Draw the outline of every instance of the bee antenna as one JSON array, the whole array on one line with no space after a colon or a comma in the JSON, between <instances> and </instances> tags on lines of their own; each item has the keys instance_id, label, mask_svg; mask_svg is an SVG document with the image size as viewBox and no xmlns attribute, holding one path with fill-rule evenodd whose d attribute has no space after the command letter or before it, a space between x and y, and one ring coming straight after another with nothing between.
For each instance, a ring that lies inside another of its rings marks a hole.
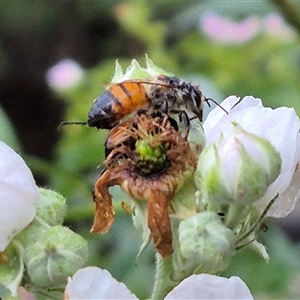
<instances>
[{"instance_id":1,"label":"bee antenna","mask_svg":"<svg viewBox=\"0 0 300 300\"><path fill-rule=\"evenodd\" d=\"M211 98L205 98L205 102L207 103L210 108L211 106L209 102L210 101L214 103L214 104L220 108L227 114L229 113L218 103L218 102Z\"/></svg>"},{"instance_id":2,"label":"bee antenna","mask_svg":"<svg viewBox=\"0 0 300 300\"><path fill-rule=\"evenodd\" d=\"M70 121L72 122L68 121L63 121L65 122L61 122L58 127L58 130L61 126L70 125L87 125L87 122L76 122L76 121L74 122Z\"/></svg>"}]
</instances>

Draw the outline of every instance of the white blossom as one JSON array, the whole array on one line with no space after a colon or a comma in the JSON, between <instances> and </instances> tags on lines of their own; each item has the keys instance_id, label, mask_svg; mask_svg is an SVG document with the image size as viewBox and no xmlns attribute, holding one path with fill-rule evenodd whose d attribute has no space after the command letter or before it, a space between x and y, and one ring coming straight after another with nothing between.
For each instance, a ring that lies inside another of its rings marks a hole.
<instances>
[{"instance_id":1,"label":"white blossom","mask_svg":"<svg viewBox=\"0 0 300 300\"><path fill-rule=\"evenodd\" d=\"M33 219L36 213L36 208L35 203L39 196L38 188L35 182L31 172L21 157L12 149L4 143L0 141L0 204L1 208L0 213L0 251L4 251L14 236L27 226Z\"/></svg>"},{"instance_id":2,"label":"white blossom","mask_svg":"<svg viewBox=\"0 0 300 300\"><path fill-rule=\"evenodd\" d=\"M253 299L252 295L244 282L239 277L224 278L212 275L204 274L199 275L193 275L183 281L168 294L165 299L167 300L176 299ZM135 295L131 293L123 283L121 283L114 279L108 271L95 267L89 267L78 270L72 278L70 276L65 292L65 300L80 299L138 299Z\"/></svg>"},{"instance_id":3,"label":"white blossom","mask_svg":"<svg viewBox=\"0 0 300 300\"><path fill-rule=\"evenodd\" d=\"M124 284L119 282L111 276L111 274L106 270L101 269L96 267L87 267L77 271L73 277L68 279L68 283L66 287L65 294L65 299L131 299L137 299L137 297L130 292Z\"/></svg>"},{"instance_id":4,"label":"white blossom","mask_svg":"<svg viewBox=\"0 0 300 300\"><path fill-rule=\"evenodd\" d=\"M176 287L166 296L165 300L178 299L232 299L230 300L239 299L253 299L253 298L248 288L244 282L240 278L235 276L228 278L221 277L213 275L205 274L198 275L193 275L184 280Z\"/></svg>"}]
</instances>

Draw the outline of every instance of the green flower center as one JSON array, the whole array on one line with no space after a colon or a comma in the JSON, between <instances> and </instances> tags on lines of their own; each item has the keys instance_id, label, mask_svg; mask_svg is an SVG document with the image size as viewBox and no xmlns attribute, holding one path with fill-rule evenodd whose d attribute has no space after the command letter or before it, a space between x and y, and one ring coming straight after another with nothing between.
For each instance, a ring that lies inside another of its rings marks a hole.
<instances>
[{"instance_id":1,"label":"green flower center","mask_svg":"<svg viewBox=\"0 0 300 300\"><path fill-rule=\"evenodd\" d=\"M141 140L137 140L135 144L135 153L137 158L136 167L137 172L146 177L160 174L163 171L170 166L170 162L166 156L166 153L168 149L166 143L162 143L154 148L151 144L151 140L148 141L145 139Z\"/></svg>"}]
</instances>

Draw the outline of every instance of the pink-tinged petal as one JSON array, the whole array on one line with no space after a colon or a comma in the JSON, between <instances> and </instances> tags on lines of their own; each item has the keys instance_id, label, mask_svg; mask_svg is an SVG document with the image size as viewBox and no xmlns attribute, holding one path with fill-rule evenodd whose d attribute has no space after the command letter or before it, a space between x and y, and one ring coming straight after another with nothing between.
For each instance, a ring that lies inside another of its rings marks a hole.
<instances>
[{"instance_id":1,"label":"pink-tinged petal","mask_svg":"<svg viewBox=\"0 0 300 300\"><path fill-rule=\"evenodd\" d=\"M35 203L39 196L38 188L30 170L27 166L22 158L12 149L4 143L0 141L0 204L1 208L0 213L0 251L4 251L14 236L27 226L33 219L36 213L36 208Z\"/></svg>"},{"instance_id":2,"label":"pink-tinged petal","mask_svg":"<svg viewBox=\"0 0 300 300\"><path fill-rule=\"evenodd\" d=\"M220 277L214 275L204 274L198 275L193 275L183 281L168 294L165 300L178 299L240 299L253 299L253 298L248 288L244 282L238 277L232 277L228 278Z\"/></svg>"},{"instance_id":3,"label":"pink-tinged petal","mask_svg":"<svg viewBox=\"0 0 300 300\"><path fill-rule=\"evenodd\" d=\"M36 300L36 297L31 293L27 291L24 287L20 286L18 289L18 295L19 299L26 300Z\"/></svg>"},{"instance_id":4,"label":"pink-tinged petal","mask_svg":"<svg viewBox=\"0 0 300 300\"><path fill-rule=\"evenodd\" d=\"M77 271L73 277L68 279L68 283L66 287L65 294L65 299L71 300L72 299L133 299L137 300L138 298L128 290L125 284L121 283L114 279L108 271L95 267L87 267Z\"/></svg>"},{"instance_id":5,"label":"pink-tinged petal","mask_svg":"<svg viewBox=\"0 0 300 300\"><path fill-rule=\"evenodd\" d=\"M287 23L285 21L280 15L276 14L273 13L266 16L263 20L263 24L264 30L268 35L275 36L283 41L284 41L288 42L293 40L296 39L297 35L294 29Z\"/></svg>"},{"instance_id":6,"label":"pink-tinged petal","mask_svg":"<svg viewBox=\"0 0 300 300\"><path fill-rule=\"evenodd\" d=\"M70 59L66 59L59 62L48 70L46 74L46 79L48 83L48 85L52 88L60 90L71 88L78 84L83 79L84 73L84 72L80 65L76 62Z\"/></svg>"},{"instance_id":7,"label":"pink-tinged petal","mask_svg":"<svg viewBox=\"0 0 300 300\"><path fill-rule=\"evenodd\" d=\"M236 22L226 18L214 13L208 12L203 15L200 20L200 26L204 34L213 40L220 43L230 43L241 44L246 42L250 40L255 36L256 36L260 29L260 20L256 17L250 17L240 22Z\"/></svg>"}]
</instances>

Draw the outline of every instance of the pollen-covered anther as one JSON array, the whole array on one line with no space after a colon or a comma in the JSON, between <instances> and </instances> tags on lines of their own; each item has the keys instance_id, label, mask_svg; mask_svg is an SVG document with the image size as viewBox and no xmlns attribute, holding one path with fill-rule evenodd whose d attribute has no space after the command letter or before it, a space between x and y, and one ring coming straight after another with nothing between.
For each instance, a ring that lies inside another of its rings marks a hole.
<instances>
[{"instance_id":1,"label":"pollen-covered anther","mask_svg":"<svg viewBox=\"0 0 300 300\"><path fill-rule=\"evenodd\" d=\"M156 250L165 258L173 253L172 242L172 235L169 217L170 203L175 192L185 179L187 173L193 172L196 166L197 157L190 147L188 142L178 131L176 122L167 116L147 116L142 114L122 123L109 132L106 143L108 157L104 163L107 169L96 182L94 191L95 207L95 220L91 231L103 233L108 231L114 220L114 214L111 196L108 191L109 186L119 185L136 201L147 200L148 210L147 214L148 224Z\"/></svg>"}]
</instances>

